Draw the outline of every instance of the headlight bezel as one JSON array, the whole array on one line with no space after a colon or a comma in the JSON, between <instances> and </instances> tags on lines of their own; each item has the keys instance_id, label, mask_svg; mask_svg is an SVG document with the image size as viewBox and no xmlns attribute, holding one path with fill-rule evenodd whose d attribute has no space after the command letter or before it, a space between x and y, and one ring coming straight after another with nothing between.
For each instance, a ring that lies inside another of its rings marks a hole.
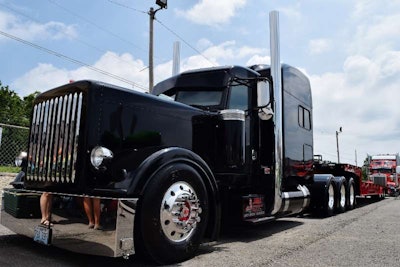
<instances>
[{"instance_id":1,"label":"headlight bezel","mask_svg":"<svg viewBox=\"0 0 400 267\"><path fill-rule=\"evenodd\" d=\"M91 150L90 157L90 161L92 165L95 169L100 169L104 168L108 161L109 162L114 157L113 153L110 149L100 146L96 146Z\"/></svg>"}]
</instances>

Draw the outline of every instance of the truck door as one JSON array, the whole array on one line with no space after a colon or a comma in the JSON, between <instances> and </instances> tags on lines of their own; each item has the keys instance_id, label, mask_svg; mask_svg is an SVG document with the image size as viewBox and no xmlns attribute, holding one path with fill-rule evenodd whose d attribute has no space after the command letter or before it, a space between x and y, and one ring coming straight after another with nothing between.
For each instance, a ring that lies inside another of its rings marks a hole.
<instances>
[{"instance_id":1,"label":"truck door","mask_svg":"<svg viewBox=\"0 0 400 267\"><path fill-rule=\"evenodd\" d=\"M265 121L261 120L258 115L257 105L256 82L249 82L247 83L234 83L233 82L228 100L228 109L238 109L246 111L245 130L246 155L245 158L245 171L249 178L247 184L252 187L259 189L259 185L264 185L266 178L264 175L272 167L273 147L274 143L273 134L273 124L272 120Z\"/></svg>"},{"instance_id":2,"label":"truck door","mask_svg":"<svg viewBox=\"0 0 400 267\"><path fill-rule=\"evenodd\" d=\"M231 87L227 105L228 109L237 109L245 111L245 164L244 168L246 173L249 172L249 165L251 162L251 151L252 143L251 130L251 126L250 105L250 95L251 91L249 85L246 83L232 82Z\"/></svg>"}]
</instances>

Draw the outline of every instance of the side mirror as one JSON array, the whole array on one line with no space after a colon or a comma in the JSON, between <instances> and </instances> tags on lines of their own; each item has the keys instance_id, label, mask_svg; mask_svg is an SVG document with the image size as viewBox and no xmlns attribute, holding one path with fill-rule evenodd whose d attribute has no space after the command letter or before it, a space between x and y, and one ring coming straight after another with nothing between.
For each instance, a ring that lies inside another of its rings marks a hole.
<instances>
[{"instance_id":1,"label":"side mirror","mask_svg":"<svg viewBox=\"0 0 400 267\"><path fill-rule=\"evenodd\" d=\"M261 80L257 82L257 106L259 118L262 120L268 120L272 118L273 114L273 113L270 96L270 83L266 80Z\"/></svg>"}]
</instances>

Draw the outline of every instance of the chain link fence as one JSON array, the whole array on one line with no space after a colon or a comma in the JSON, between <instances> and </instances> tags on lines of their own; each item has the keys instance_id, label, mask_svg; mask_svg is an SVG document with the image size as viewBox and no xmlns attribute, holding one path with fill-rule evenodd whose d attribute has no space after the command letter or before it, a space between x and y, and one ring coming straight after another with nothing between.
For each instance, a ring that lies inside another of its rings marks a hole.
<instances>
[{"instance_id":1,"label":"chain link fence","mask_svg":"<svg viewBox=\"0 0 400 267\"><path fill-rule=\"evenodd\" d=\"M27 151L28 140L29 134L29 128L19 126L3 124L0 123L0 166L15 166L15 159L21 151Z\"/></svg>"}]
</instances>

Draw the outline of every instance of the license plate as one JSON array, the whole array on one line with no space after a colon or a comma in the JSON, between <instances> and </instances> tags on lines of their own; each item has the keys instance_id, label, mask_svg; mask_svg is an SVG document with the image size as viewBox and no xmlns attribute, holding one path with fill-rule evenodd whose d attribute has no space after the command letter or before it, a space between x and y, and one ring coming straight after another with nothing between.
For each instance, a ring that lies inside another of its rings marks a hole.
<instances>
[{"instance_id":1,"label":"license plate","mask_svg":"<svg viewBox=\"0 0 400 267\"><path fill-rule=\"evenodd\" d=\"M41 225L34 227L34 241L46 245L50 245L51 241L51 239L52 229L45 226L39 226Z\"/></svg>"}]
</instances>

